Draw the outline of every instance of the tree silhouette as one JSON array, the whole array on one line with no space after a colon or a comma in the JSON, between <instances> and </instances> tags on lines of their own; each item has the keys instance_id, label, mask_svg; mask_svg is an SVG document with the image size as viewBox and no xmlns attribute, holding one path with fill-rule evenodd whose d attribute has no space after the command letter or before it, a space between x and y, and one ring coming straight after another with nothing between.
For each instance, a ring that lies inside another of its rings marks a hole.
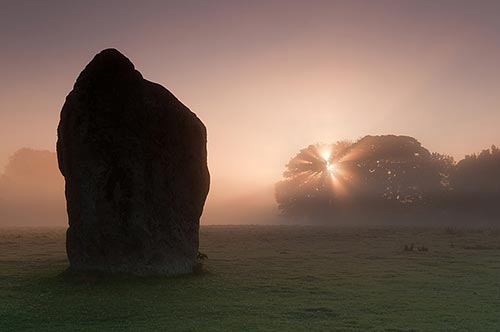
<instances>
[{"instance_id":1,"label":"tree silhouette","mask_svg":"<svg viewBox=\"0 0 500 332\"><path fill-rule=\"evenodd\" d=\"M413 137L388 135L386 136L368 136L358 141L352 148L353 157L358 167L357 177L361 180L354 189L362 194L377 200L382 199L399 204L412 204L423 203L430 199L432 193L441 189L440 176L433 164L432 155Z\"/></svg>"},{"instance_id":2,"label":"tree silhouette","mask_svg":"<svg viewBox=\"0 0 500 332\"><path fill-rule=\"evenodd\" d=\"M487 220L497 220L500 215L500 149L494 145L489 149L485 149L477 155L476 154L468 155L458 163L451 179L450 184L453 189L453 195L451 201L451 209L459 216L468 220L478 222L482 219Z\"/></svg>"},{"instance_id":3,"label":"tree silhouette","mask_svg":"<svg viewBox=\"0 0 500 332\"><path fill-rule=\"evenodd\" d=\"M349 150L353 143L346 141L340 141L334 144L319 144L311 145L301 151L289 161L283 174L284 180L277 183L275 193L279 208L285 215L300 217L305 217L318 216L330 212L335 204L336 191L332 188L334 184L333 173L337 171L333 168Z\"/></svg>"},{"instance_id":4,"label":"tree silhouette","mask_svg":"<svg viewBox=\"0 0 500 332\"><path fill-rule=\"evenodd\" d=\"M414 138L405 136L384 135L386 136L367 136L354 143L343 141L332 144L320 144L312 145L300 151L286 166L283 180L276 184L276 197L279 208L285 215L316 220L332 219L339 216L364 214L381 217L399 213L431 204L434 198L449 187L450 172L453 167L453 159L446 155L432 154Z\"/></svg>"},{"instance_id":5,"label":"tree silhouette","mask_svg":"<svg viewBox=\"0 0 500 332\"><path fill-rule=\"evenodd\" d=\"M497 194L500 192L500 149L493 145L490 149L486 149L477 155L476 154L468 155L457 164L455 173L452 179L453 182L453 186L457 192L476 195L481 194L488 194L486 195Z\"/></svg>"},{"instance_id":6,"label":"tree silhouette","mask_svg":"<svg viewBox=\"0 0 500 332\"><path fill-rule=\"evenodd\" d=\"M56 153L23 148L13 154L5 168L4 175L0 174L0 224L9 225L33 226L38 225L66 225L66 215L64 193L64 180L58 171Z\"/></svg>"}]
</instances>

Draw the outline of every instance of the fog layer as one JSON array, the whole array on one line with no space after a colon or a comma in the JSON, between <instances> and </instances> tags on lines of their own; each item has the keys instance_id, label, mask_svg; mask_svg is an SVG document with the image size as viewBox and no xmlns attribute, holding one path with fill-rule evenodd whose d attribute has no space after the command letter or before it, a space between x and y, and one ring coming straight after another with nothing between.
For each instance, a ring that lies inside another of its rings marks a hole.
<instances>
[{"instance_id":1,"label":"fog layer","mask_svg":"<svg viewBox=\"0 0 500 332\"><path fill-rule=\"evenodd\" d=\"M24 148L19 150L11 156L4 172L0 177L0 226L67 226L66 206L64 192L64 179L58 170L56 153L46 150L36 150ZM225 182L214 178L213 191L209 194L202 218L202 224L254 224L273 223L277 221L278 213L274 200L274 188L272 183L265 187L252 186L252 190L242 190L241 186L236 186L230 182Z\"/></svg>"}]
</instances>

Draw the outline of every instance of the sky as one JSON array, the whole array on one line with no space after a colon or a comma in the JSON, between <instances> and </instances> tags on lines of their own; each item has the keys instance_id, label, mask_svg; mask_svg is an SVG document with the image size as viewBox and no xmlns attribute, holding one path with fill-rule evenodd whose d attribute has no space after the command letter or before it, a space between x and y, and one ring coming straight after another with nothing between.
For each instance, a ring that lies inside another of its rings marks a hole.
<instances>
[{"instance_id":1,"label":"sky","mask_svg":"<svg viewBox=\"0 0 500 332\"><path fill-rule=\"evenodd\" d=\"M457 159L500 142L500 12L500 1L435 1L427 0L403 1L132 1L2 1L0 16L0 172L7 164L10 155L22 147L54 151L60 110L77 76L97 52L108 47L117 48L131 60L146 79L160 83L171 91L206 124L208 132L209 167L213 179L206 212L222 216L230 203L248 197L260 197L261 205L272 206L272 187L280 178L286 162L302 148L316 142L332 142L343 139L354 140L368 134L399 134L414 136L431 151L451 154Z\"/></svg>"}]
</instances>

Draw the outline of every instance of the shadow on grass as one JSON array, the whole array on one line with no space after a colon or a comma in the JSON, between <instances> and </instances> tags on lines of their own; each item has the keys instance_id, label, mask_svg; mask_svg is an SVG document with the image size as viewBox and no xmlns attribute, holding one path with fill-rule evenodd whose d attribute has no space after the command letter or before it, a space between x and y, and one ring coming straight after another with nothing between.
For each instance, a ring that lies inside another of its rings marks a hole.
<instances>
[{"instance_id":1,"label":"shadow on grass","mask_svg":"<svg viewBox=\"0 0 500 332\"><path fill-rule=\"evenodd\" d=\"M57 275L56 278L59 281L70 284L101 284L114 283L112 284L121 283L156 283L165 281L199 279L211 274L204 264L200 262L195 267L192 273L177 275L173 275L169 276L165 275L150 275L142 276L130 274L95 271L83 271L75 270L69 267Z\"/></svg>"}]
</instances>

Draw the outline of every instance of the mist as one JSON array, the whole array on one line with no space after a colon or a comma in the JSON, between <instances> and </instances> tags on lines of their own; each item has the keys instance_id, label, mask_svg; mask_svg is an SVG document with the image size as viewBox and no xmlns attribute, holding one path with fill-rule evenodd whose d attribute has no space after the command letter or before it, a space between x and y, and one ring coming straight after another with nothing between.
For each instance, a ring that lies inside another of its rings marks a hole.
<instances>
[{"instance_id":1,"label":"mist","mask_svg":"<svg viewBox=\"0 0 500 332\"><path fill-rule=\"evenodd\" d=\"M316 142L334 142L343 138L356 139L361 135L394 133L415 136L432 151L445 151L458 159L500 140L497 125L500 121L498 87L500 83L498 2L482 2L481 6L462 1L442 1L435 3L416 1L374 3L365 1L269 1L251 5L237 1L220 1L203 4L180 1L150 2L146 5L93 1L77 4L56 1L51 6L41 3L26 4L15 2L6 3L0 14L2 54L0 69L4 78L0 85L0 169L5 166L9 157L22 146L53 152L61 107L78 73L97 51L111 46L125 52L146 78L166 86L207 125L209 164L215 191L226 187L243 193L264 190L280 179L283 167L300 148ZM211 192L208 201L213 201L223 193Z\"/></svg>"},{"instance_id":2,"label":"mist","mask_svg":"<svg viewBox=\"0 0 500 332\"><path fill-rule=\"evenodd\" d=\"M58 169L56 153L48 150L37 150L29 148L21 148L10 157L4 172L0 177L0 226L67 226L66 202L64 192L64 178ZM279 212L274 200L274 184L270 183L266 186L253 185L243 186L239 183L213 178L212 190L207 200L201 222L206 225L215 224L267 224L280 222Z\"/></svg>"},{"instance_id":3,"label":"mist","mask_svg":"<svg viewBox=\"0 0 500 332\"><path fill-rule=\"evenodd\" d=\"M0 177L0 225L5 226L64 226L68 223L65 210L64 179L57 168L57 158L55 153L47 150L35 150L27 148L23 148L14 153L10 158L4 172Z\"/></svg>"},{"instance_id":4,"label":"mist","mask_svg":"<svg viewBox=\"0 0 500 332\"><path fill-rule=\"evenodd\" d=\"M266 184L252 183L251 177L237 181L218 177L212 178L212 185L201 220L202 225L260 224L298 224L344 226L401 226L424 227L499 227L496 203L500 190L500 150L494 145L477 153L472 153L457 162L448 154L432 153L412 137L388 135L384 136L367 136L355 142L345 141L329 144L313 144L301 150L282 168L283 180ZM0 226L67 226L66 202L64 192L64 179L58 168L56 152L23 148L11 155L4 172L0 177ZM368 170L363 176L362 165Z\"/></svg>"},{"instance_id":5,"label":"mist","mask_svg":"<svg viewBox=\"0 0 500 332\"><path fill-rule=\"evenodd\" d=\"M63 183L55 161L37 170L27 161L24 176L14 175L16 166L8 159L21 147L53 152L61 107L78 73L96 52L104 48L114 47L126 53L145 77L168 88L206 124L208 137L208 162L213 184L201 219L203 224L254 223L282 222L274 196L274 184L281 180L285 165L302 147L319 142L330 143L346 138L355 140L366 134L378 135L390 133L415 137L430 150L447 153L457 160L499 142L500 100L497 91L500 84L498 2L443 1L436 3L417 1L396 2L336 1L273 1L250 5L240 2L221 1L196 5L184 2L150 2L146 5L90 1L76 5L62 2L25 4L16 2L6 4L0 14L0 41L5 48L0 66L4 79L0 84L0 171L4 168L1 187L1 224L66 224ZM48 173L37 184L25 180L44 170Z\"/></svg>"}]
</instances>

